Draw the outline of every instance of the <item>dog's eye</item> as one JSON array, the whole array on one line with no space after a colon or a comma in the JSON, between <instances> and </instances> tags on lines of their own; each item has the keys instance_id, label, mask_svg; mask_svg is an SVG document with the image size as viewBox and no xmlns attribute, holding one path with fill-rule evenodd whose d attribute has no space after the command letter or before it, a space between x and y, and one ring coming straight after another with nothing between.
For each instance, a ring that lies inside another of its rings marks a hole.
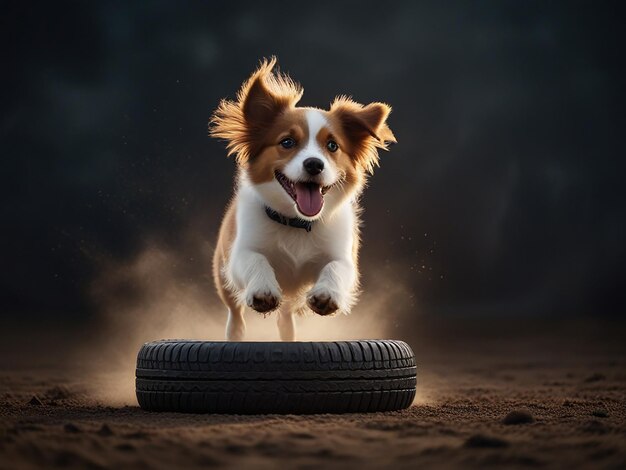
<instances>
[{"instance_id":1,"label":"dog's eye","mask_svg":"<svg viewBox=\"0 0 626 470\"><path fill-rule=\"evenodd\" d=\"M337 151L339 147L337 143L335 141L331 140L330 139L327 143L327 148L330 152L334 152L333 153Z\"/></svg>"},{"instance_id":2,"label":"dog's eye","mask_svg":"<svg viewBox=\"0 0 626 470\"><path fill-rule=\"evenodd\" d=\"M280 144L283 148L288 149L293 148L296 144L295 140L292 138L286 138L281 141L280 140Z\"/></svg>"}]
</instances>

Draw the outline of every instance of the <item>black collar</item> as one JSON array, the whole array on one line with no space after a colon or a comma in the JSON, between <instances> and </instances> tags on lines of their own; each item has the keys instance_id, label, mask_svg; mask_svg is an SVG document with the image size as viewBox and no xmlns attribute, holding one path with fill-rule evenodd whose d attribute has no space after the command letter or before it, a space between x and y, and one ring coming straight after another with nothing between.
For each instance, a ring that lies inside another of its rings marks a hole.
<instances>
[{"instance_id":1,"label":"black collar","mask_svg":"<svg viewBox=\"0 0 626 470\"><path fill-rule=\"evenodd\" d=\"M292 227L297 228L305 229L307 232L311 232L313 222L304 220L297 217L291 218L287 217L272 209L266 206L265 211L269 218L281 224Z\"/></svg>"}]
</instances>

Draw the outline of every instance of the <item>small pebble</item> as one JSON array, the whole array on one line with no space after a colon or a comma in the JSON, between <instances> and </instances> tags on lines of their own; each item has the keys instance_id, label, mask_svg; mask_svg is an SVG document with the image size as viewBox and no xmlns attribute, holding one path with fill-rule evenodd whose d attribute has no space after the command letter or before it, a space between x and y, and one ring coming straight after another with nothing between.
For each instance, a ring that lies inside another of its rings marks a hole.
<instances>
[{"instance_id":1,"label":"small pebble","mask_svg":"<svg viewBox=\"0 0 626 470\"><path fill-rule=\"evenodd\" d=\"M43 404L40 399L36 396L33 396L29 402L26 404L33 406L42 406Z\"/></svg>"},{"instance_id":2,"label":"small pebble","mask_svg":"<svg viewBox=\"0 0 626 470\"><path fill-rule=\"evenodd\" d=\"M534 419L530 412L523 410L514 410L509 413L503 418L502 423L506 425L511 425L526 424L534 422Z\"/></svg>"},{"instance_id":3,"label":"small pebble","mask_svg":"<svg viewBox=\"0 0 626 470\"><path fill-rule=\"evenodd\" d=\"M584 381L585 383L589 383L601 381L606 379L605 375L599 373L595 373L585 379Z\"/></svg>"},{"instance_id":4,"label":"small pebble","mask_svg":"<svg viewBox=\"0 0 626 470\"><path fill-rule=\"evenodd\" d=\"M80 433L81 431L81 429L79 427L72 423L68 423L64 425L64 431L68 433Z\"/></svg>"},{"instance_id":5,"label":"small pebble","mask_svg":"<svg viewBox=\"0 0 626 470\"><path fill-rule=\"evenodd\" d=\"M111 436L114 434L112 430L107 424L103 424L99 430L97 432L98 435L105 437Z\"/></svg>"},{"instance_id":6,"label":"small pebble","mask_svg":"<svg viewBox=\"0 0 626 470\"><path fill-rule=\"evenodd\" d=\"M494 437L484 435L480 434L475 435L471 436L465 441L464 446L471 448L501 448L506 447L510 444L508 442L502 439Z\"/></svg>"}]
</instances>

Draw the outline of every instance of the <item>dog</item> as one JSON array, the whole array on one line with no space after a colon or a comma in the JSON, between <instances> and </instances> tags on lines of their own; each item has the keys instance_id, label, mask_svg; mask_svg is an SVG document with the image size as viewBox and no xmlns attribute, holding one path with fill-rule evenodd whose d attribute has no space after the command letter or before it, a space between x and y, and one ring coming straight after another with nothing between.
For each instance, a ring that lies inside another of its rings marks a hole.
<instances>
[{"instance_id":1,"label":"dog","mask_svg":"<svg viewBox=\"0 0 626 470\"><path fill-rule=\"evenodd\" d=\"M328 110L296 106L303 94L303 88L276 68L276 57L261 60L259 67L242 86L234 100L222 100L209 121L209 135L225 140L228 156L235 155L237 166L235 192L222 220L213 261L213 275L218 294L228 309L226 340L239 342L245 338L245 306L264 314L278 309L277 321L281 341L295 341L294 315L308 308L322 316L340 312L349 313L355 302L359 291L358 263L360 211L358 199L370 174L379 163L378 151L397 141L386 122L392 108L379 102L362 105L345 96L336 97Z\"/></svg>"}]
</instances>

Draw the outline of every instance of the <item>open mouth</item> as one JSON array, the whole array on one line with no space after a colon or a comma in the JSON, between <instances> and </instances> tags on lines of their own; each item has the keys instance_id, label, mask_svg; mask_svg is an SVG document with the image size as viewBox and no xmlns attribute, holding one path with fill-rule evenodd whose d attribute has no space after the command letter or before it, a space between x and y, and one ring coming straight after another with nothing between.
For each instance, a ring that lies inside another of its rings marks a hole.
<instances>
[{"instance_id":1,"label":"open mouth","mask_svg":"<svg viewBox=\"0 0 626 470\"><path fill-rule=\"evenodd\" d=\"M276 169L275 177L289 196L294 200L300 213L308 217L313 217L320 213L323 207L324 201L324 195L330 187L324 187L317 183L312 181L304 182L296 182L292 181L281 172Z\"/></svg>"}]
</instances>

